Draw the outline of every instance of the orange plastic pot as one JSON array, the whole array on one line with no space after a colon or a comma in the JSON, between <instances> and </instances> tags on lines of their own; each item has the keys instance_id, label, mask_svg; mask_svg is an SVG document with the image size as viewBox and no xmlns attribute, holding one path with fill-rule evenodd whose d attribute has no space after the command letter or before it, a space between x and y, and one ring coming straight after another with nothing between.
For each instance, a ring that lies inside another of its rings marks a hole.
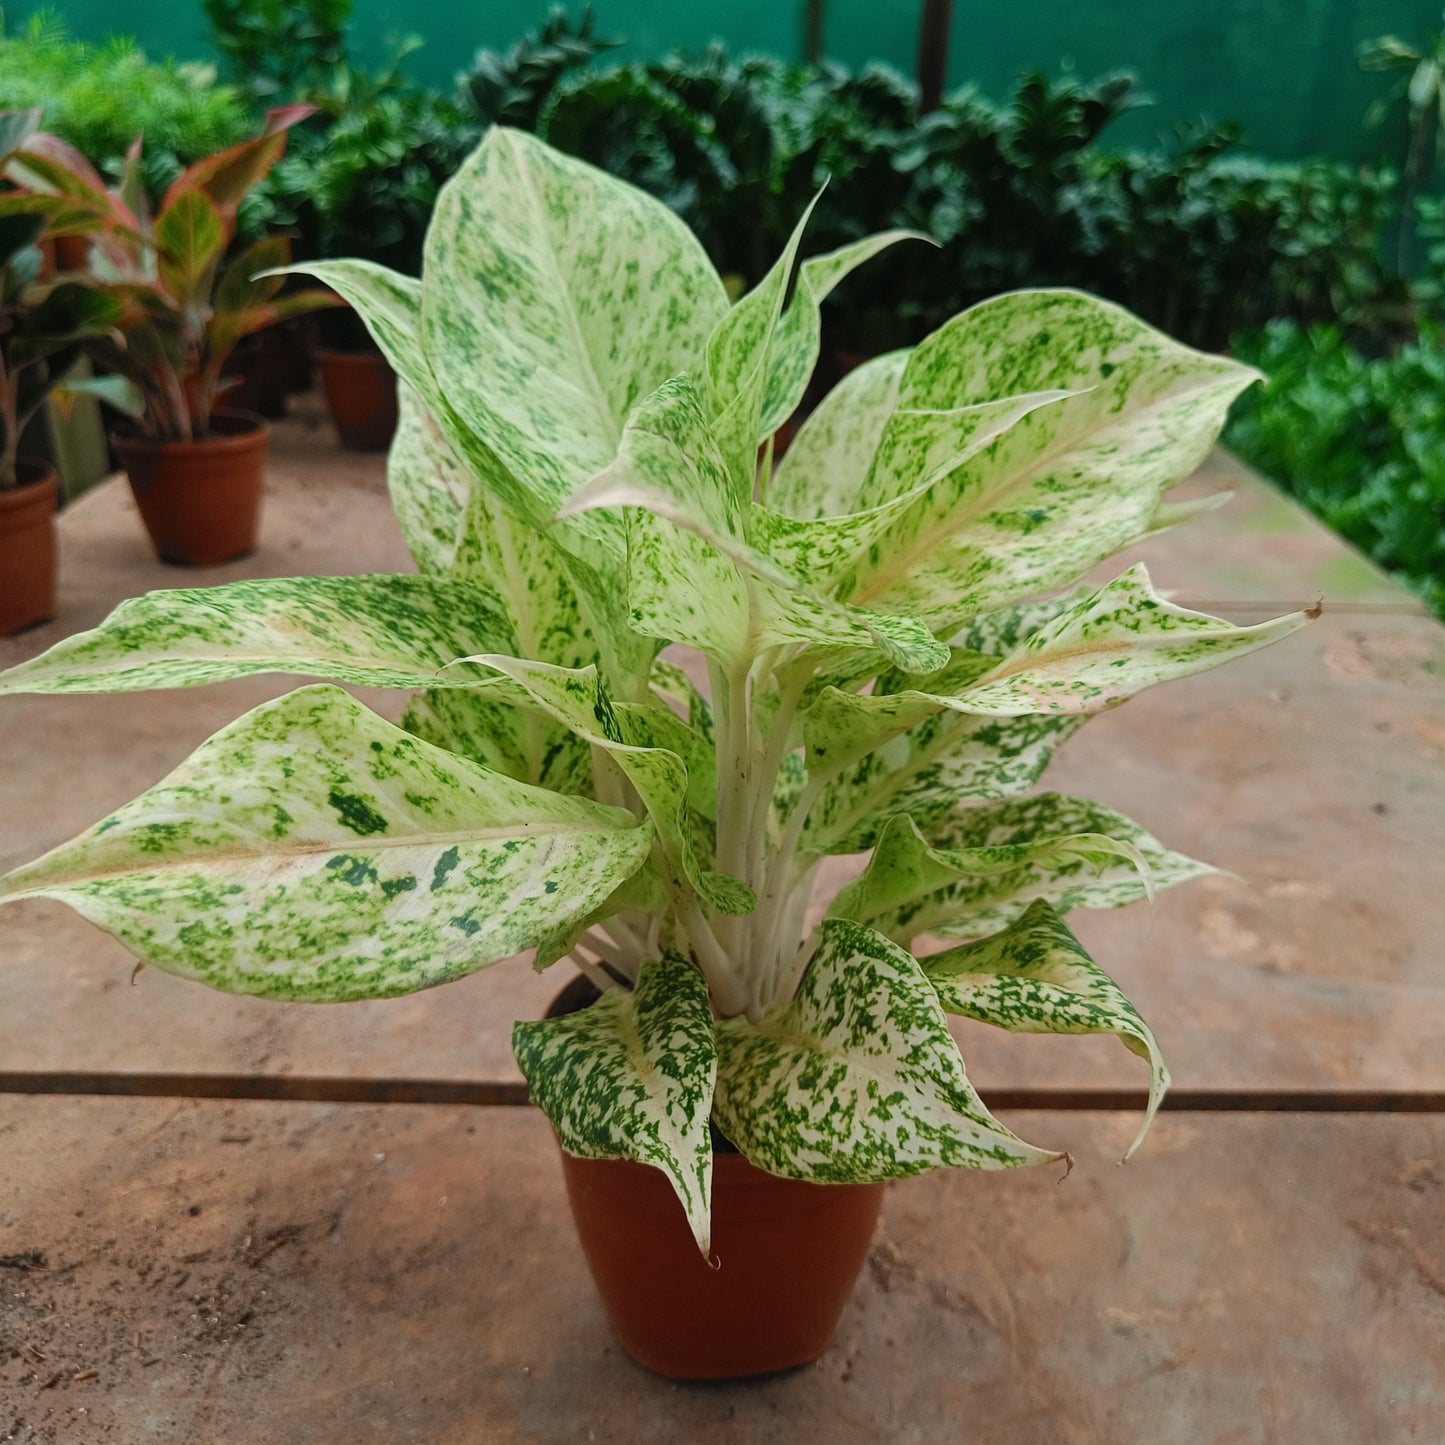
<instances>
[{"instance_id":1,"label":"orange plastic pot","mask_svg":"<svg viewBox=\"0 0 1445 1445\"><path fill-rule=\"evenodd\" d=\"M711 1261L701 1256L672 1187L660 1170L633 1161L583 1159L561 1152L567 1193L583 1251L615 1334L630 1356L652 1371L674 1379L723 1379L771 1373L815 1361L832 1340L868 1253L884 1196L885 1184L815 1184L765 1174L737 1153L714 1153ZM580 999L574 985L549 1009L549 1017L572 1011Z\"/></svg>"},{"instance_id":2,"label":"orange plastic pot","mask_svg":"<svg viewBox=\"0 0 1445 1445\"><path fill-rule=\"evenodd\" d=\"M245 411L221 411L212 416L210 437L195 441L161 441L131 436L115 436L114 444L129 479L140 513L160 559L178 565L211 566L255 551L269 430L265 419Z\"/></svg>"},{"instance_id":3,"label":"orange plastic pot","mask_svg":"<svg viewBox=\"0 0 1445 1445\"><path fill-rule=\"evenodd\" d=\"M674 1379L720 1379L770 1373L809 1363L824 1351L832 1339L868 1253L883 1199L884 1184L824 1185L778 1178L757 1169L736 1153L714 1155L711 1263L703 1261L672 1187L660 1170L631 1161L581 1159L562 1153L568 1197L585 1256L617 1339L634 1359L655 1372Z\"/></svg>"},{"instance_id":4,"label":"orange plastic pot","mask_svg":"<svg viewBox=\"0 0 1445 1445\"><path fill-rule=\"evenodd\" d=\"M58 474L47 463L22 459L16 465L18 486L0 491L0 636L7 636L55 617L56 546L54 520L58 495Z\"/></svg>"},{"instance_id":5,"label":"orange plastic pot","mask_svg":"<svg viewBox=\"0 0 1445 1445\"><path fill-rule=\"evenodd\" d=\"M317 354L325 394L342 446L352 450L371 451L385 450L390 444L398 423L396 376L386 359L378 352L345 352L321 350Z\"/></svg>"}]
</instances>

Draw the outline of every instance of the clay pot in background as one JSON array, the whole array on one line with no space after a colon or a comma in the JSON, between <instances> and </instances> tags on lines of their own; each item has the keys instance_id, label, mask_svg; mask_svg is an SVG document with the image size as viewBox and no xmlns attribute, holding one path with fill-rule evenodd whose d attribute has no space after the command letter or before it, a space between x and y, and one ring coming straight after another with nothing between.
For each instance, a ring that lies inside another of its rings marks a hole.
<instances>
[{"instance_id":1,"label":"clay pot in background","mask_svg":"<svg viewBox=\"0 0 1445 1445\"><path fill-rule=\"evenodd\" d=\"M396 429L398 417L395 374L386 360L378 351L348 352L321 350L316 353L324 389L342 446L352 450L379 451L388 447Z\"/></svg>"},{"instance_id":2,"label":"clay pot in background","mask_svg":"<svg viewBox=\"0 0 1445 1445\"><path fill-rule=\"evenodd\" d=\"M0 636L7 636L55 617L56 543L54 521L58 495L58 473L48 463L23 459L17 463L18 487L0 490Z\"/></svg>"},{"instance_id":3,"label":"clay pot in background","mask_svg":"<svg viewBox=\"0 0 1445 1445\"><path fill-rule=\"evenodd\" d=\"M161 441L117 434L113 441L159 558L178 565L210 566L245 555L255 550L269 428L264 418L249 412L225 410L212 416L210 437L196 441Z\"/></svg>"}]
</instances>

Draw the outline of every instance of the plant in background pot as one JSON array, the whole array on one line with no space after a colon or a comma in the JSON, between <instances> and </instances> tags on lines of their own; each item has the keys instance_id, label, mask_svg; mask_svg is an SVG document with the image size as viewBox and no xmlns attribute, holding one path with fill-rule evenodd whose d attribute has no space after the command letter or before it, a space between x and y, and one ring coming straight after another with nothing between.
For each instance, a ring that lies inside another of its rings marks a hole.
<instances>
[{"instance_id":1,"label":"plant in background pot","mask_svg":"<svg viewBox=\"0 0 1445 1445\"><path fill-rule=\"evenodd\" d=\"M56 547L53 520L59 492L58 474L48 461L19 457L22 435L45 401L66 383L86 341L111 334L126 310L122 299L87 275L45 275L41 248L46 243L83 238L100 224L94 217L54 215L48 199L11 191L0 195L0 637L55 616ZM0 170L34 135L40 112L0 110ZM72 380L66 390L96 392L120 407L134 402L129 387L117 378Z\"/></svg>"},{"instance_id":2,"label":"plant in background pot","mask_svg":"<svg viewBox=\"0 0 1445 1445\"><path fill-rule=\"evenodd\" d=\"M0 880L0 897L65 900L155 966L232 991L315 1003L386 997L440 984L530 948L540 969L570 956L596 990L513 1032L518 1061L560 1141L582 1241L620 1337L637 1359L671 1376L731 1376L797 1365L824 1349L865 1253L883 1182L943 1166L993 1170L1064 1160L994 1119L972 1088L946 1021L950 1012L1023 1032L1112 1033L1149 1063L1151 1116L1168 1081L1151 1031L1062 921L1071 908L1116 906L1209 871L1102 804L1033 790L1054 749L1090 717L1146 687L1261 648L1304 625L1304 612L1245 628L1170 605L1137 566L1100 588L1078 580L1113 551L1199 510L1163 494L1201 461L1250 369L1183 348L1117 308L1072 291L1014 292L959 314L919 346L865 363L828 396L775 469L768 440L802 393L818 354L819 302L843 275L899 236L885 234L797 264L801 225L766 278L734 305L693 235L659 202L518 132L495 128L439 199L420 282L359 260L309 266L363 315L406 386L389 482L420 575L266 581L151 594L0 678L0 692L100 692L196 685L267 670L415 692L398 727L332 685L307 686L244 715L148 792L89 831ZM813 890L830 857L872 854L814 925Z\"/></svg>"},{"instance_id":3,"label":"plant in background pot","mask_svg":"<svg viewBox=\"0 0 1445 1445\"><path fill-rule=\"evenodd\" d=\"M240 202L283 152L287 128L310 113L305 106L273 111L262 134L192 165L175 180L152 215L141 179L141 141L134 142L121 186L112 192L80 153L50 135L32 135L8 164L6 175L59 218L77 213L93 222L90 269L128 304L116 336L94 338L85 348L106 371L130 380L144 402L135 429L114 439L157 553L166 561L202 566L221 562L255 549L268 426L252 413L216 411L230 355L238 340L282 319L335 303L332 294L316 289L280 297L281 280L261 274L289 260L289 244L282 236L255 241L227 260Z\"/></svg>"}]
</instances>

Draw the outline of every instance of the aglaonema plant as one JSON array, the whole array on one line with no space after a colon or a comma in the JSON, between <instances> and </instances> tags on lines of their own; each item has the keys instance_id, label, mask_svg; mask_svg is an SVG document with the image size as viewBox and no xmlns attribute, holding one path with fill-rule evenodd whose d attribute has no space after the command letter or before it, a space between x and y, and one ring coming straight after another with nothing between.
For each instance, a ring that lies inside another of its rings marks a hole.
<instances>
[{"instance_id":1,"label":"aglaonema plant","mask_svg":"<svg viewBox=\"0 0 1445 1445\"><path fill-rule=\"evenodd\" d=\"M240 203L283 155L288 128L312 114L312 106L293 106L270 111L260 135L194 163L175 178L153 215L143 182L141 136L130 146L120 186L110 189L88 160L67 143L44 133L32 134L4 160L4 175L18 190L1 200L45 214L53 234L90 236L89 275L126 304L115 326L86 340L85 349L111 375L127 382L136 403L129 408L143 434L167 440L205 439L232 352L241 339L286 318L336 304L336 297L318 288L281 296L281 279L264 274L290 259L289 241L283 236L266 237L230 255Z\"/></svg>"},{"instance_id":2,"label":"aglaonema plant","mask_svg":"<svg viewBox=\"0 0 1445 1445\"><path fill-rule=\"evenodd\" d=\"M1304 612L1245 628L1170 605L1137 566L1100 588L1079 580L1112 552L1205 506L1163 499L1204 457L1250 369L1178 346L1118 308L1067 290L1007 294L957 316L916 349L879 356L840 382L775 466L770 437L797 406L819 353L819 303L844 274L902 236L885 235L797 263L802 225L766 279L734 305L691 233L656 201L519 133L496 128L439 198L420 282L356 260L309 266L362 314L404 383L403 421L390 457L390 491L420 575L258 581L149 594L0 679L0 692L105 692L192 686L269 670L415 693L396 727L334 685L306 686L241 717L135 802L0 882L0 896L61 898L155 966L235 992L317 1003L392 996L446 982L531 948L539 969L570 956L602 992L586 1010L514 1028L516 1057L566 1149L585 1157L633 1157L667 1173L706 1252L713 1148L709 1123L762 1170L813 1181L877 1181L946 1166L1006 1168L1062 1158L1015 1136L981 1104L945 1021L950 1012L1021 1032L1115 1033L1151 1070L1151 1117L1169 1080L1150 1029L1062 922L1072 908L1114 907L1209 871L1104 805L1033 789L1053 753L1086 719L1147 687L1267 646L1304 624ZM871 854L814 928L808 912L822 862Z\"/></svg>"}]
</instances>

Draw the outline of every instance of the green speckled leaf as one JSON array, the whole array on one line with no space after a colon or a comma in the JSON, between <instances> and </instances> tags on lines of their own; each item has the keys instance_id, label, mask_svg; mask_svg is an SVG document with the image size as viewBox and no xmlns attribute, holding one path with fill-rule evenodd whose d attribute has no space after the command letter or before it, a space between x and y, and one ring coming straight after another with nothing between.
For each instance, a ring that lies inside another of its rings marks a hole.
<instances>
[{"instance_id":1,"label":"green speckled leaf","mask_svg":"<svg viewBox=\"0 0 1445 1445\"><path fill-rule=\"evenodd\" d=\"M1089 714L1111 707L1148 686L1201 671L1275 642L1306 625L1313 613L1297 612L1249 627L1238 627L1216 618L1176 607L1154 593L1145 565L1140 564L1036 629L997 668L970 687L959 705L972 712L1008 716L1030 713Z\"/></svg>"},{"instance_id":2,"label":"green speckled leaf","mask_svg":"<svg viewBox=\"0 0 1445 1445\"><path fill-rule=\"evenodd\" d=\"M777 325L770 350L766 390L758 436L759 441L775 431L799 406L819 356L821 324L820 304L848 274L886 248L902 240L932 240L920 232L896 230L867 237L820 256L810 258L801 264L791 300Z\"/></svg>"},{"instance_id":3,"label":"green speckled leaf","mask_svg":"<svg viewBox=\"0 0 1445 1445\"><path fill-rule=\"evenodd\" d=\"M710 1255L710 1206L712 1155L709 1120L717 1071L717 1057L707 985L697 967L674 952L641 965L634 990L610 989L587 1009L556 1019L516 1024L512 1037L513 1049L535 1100L551 1121L565 1150L581 1158L635 1160L660 1169L673 1185L703 1257Z\"/></svg>"},{"instance_id":4,"label":"green speckled leaf","mask_svg":"<svg viewBox=\"0 0 1445 1445\"><path fill-rule=\"evenodd\" d=\"M530 788L423 743L386 723L337 688L310 686L258 708L218 733L162 782L79 837L0 879L0 901L33 896L57 898L111 933L147 963L228 991L309 1002L388 997L447 982L564 932L642 866L651 846L651 828L627 812Z\"/></svg>"},{"instance_id":5,"label":"green speckled leaf","mask_svg":"<svg viewBox=\"0 0 1445 1445\"><path fill-rule=\"evenodd\" d=\"M437 381L457 415L550 516L584 481L612 462L625 418L638 401L679 371L701 371L706 337L728 308L725 290L697 240L665 206L635 188L551 149L529 135L497 126L442 191L427 235L421 320L426 356ZM508 497L512 510L531 515Z\"/></svg>"},{"instance_id":6,"label":"green speckled leaf","mask_svg":"<svg viewBox=\"0 0 1445 1445\"><path fill-rule=\"evenodd\" d=\"M1012 926L992 936L923 959L923 968L945 1011L1020 1033L1116 1034L1130 1051L1148 1062L1151 1074L1149 1102L1140 1130L1124 1156L1126 1160L1140 1147L1171 1080L1152 1031L1112 979L1101 970L1046 901L1036 899Z\"/></svg>"},{"instance_id":7,"label":"green speckled leaf","mask_svg":"<svg viewBox=\"0 0 1445 1445\"><path fill-rule=\"evenodd\" d=\"M862 1182L912 1176L938 1166L997 1169L1050 1162L1063 1156L1025 1144L989 1114L970 1084L938 999L916 960L870 928L833 918L821 925L819 945L794 999L770 1008L757 1025L736 1017L716 1025L719 1063L714 1111L720 1128L754 1165L781 1176L825 1182Z\"/></svg>"},{"instance_id":8,"label":"green speckled leaf","mask_svg":"<svg viewBox=\"0 0 1445 1445\"><path fill-rule=\"evenodd\" d=\"M461 463L424 404L410 386L398 382L399 423L388 455L388 483L392 503L410 554L422 573L447 575L456 560L458 541L474 482L470 471Z\"/></svg>"},{"instance_id":9,"label":"green speckled leaf","mask_svg":"<svg viewBox=\"0 0 1445 1445\"><path fill-rule=\"evenodd\" d=\"M685 761L695 744L690 728L666 708L653 704L634 705L612 704L593 668L569 671L512 657L486 656L473 659L504 674L526 692L536 706L594 746L607 752L632 784L653 821L661 848L680 876L715 907L726 914L746 914L757 905L752 890L739 880L711 871L709 859L698 856L688 816L688 775Z\"/></svg>"},{"instance_id":10,"label":"green speckled leaf","mask_svg":"<svg viewBox=\"0 0 1445 1445\"><path fill-rule=\"evenodd\" d=\"M1076 907L1113 908L1147 897L1152 889L1169 887L1215 871L1206 864L1171 851L1123 815L1091 801L1047 793L962 809L923 832L909 817L894 818L883 829L864 875L839 892L830 912L863 921L902 943L924 933L974 939L1014 922L1034 899L1045 898L1062 914Z\"/></svg>"},{"instance_id":11,"label":"green speckled leaf","mask_svg":"<svg viewBox=\"0 0 1445 1445\"><path fill-rule=\"evenodd\" d=\"M761 281L721 318L706 341L705 366L707 413L737 504L744 505L753 498L759 445L765 434L763 416L771 380L771 363L785 296L792 278L801 237L817 200L816 196L796 225L783 252Z\"/></svg>"},{"instance_id":12,"label":"green speckled leaf","mask_svg":"<svg viewBox=\"0 0 1445 1445\"><path fill-rule=\"evenodd\" d=\"M627 508L628 596L632 628L660 640L684 642L729 667L746 666L761 648L782 643L879 651L903 668L927 671L946 661L947 651L916 618L844 607L803 588L748 542L742 531L751 503L736 495L695 386L687 377L676 377L657 390L630 418L615 462L572 499L566 511L607 507Z\"/></svg>"},{"instance_id":13,"label":"green speckled leaf","mask_svg":"<svg viewBox=\"0 0 1445 1445\"><path fill-rule=\"evenodd\" d=\"M843 516L853 512L885 429L897 405L898 389L912 351L901 350L874 357L848 373L808 416L776 469L765 499L771 510L798 520Z\"/></svg>"},{"instance_id":14,"label":"green speckled leaf","mask_svg":"<svg viewBox=\"0 0 1445 1445\"><path fill-rule=\"evenodd\" d=\"M495 594L479 586L427 577L383 575L351 578L302 578L243 581L212 588L160 590L120 604L98 628L63 640L44 654L0 676L0 692L97 693L196 686L259 673L282 672L379 687L401 688L474 686L487 675L478 667L447 667L455 658L482 650L516 650L516 635Z\"/></svg>"},{"instance_id":15,"label":"green speckled leaf","mask_svg":"<svg viewBox=\"0 0 1445 1445\"><path fill-rule=\"evenodd\" d=\"M1224 420L1230 402L1257 374L1224 358L1206 356L1180 346L1113 305L1072 291L1015 292L978 305L939 329L911 354L900 380L896 404L905 411L946 411L1031 393L1068 392L1066 398L1030 411L991 444L920 492L913 477L873 474L858 498L858 509L882 509L866 528L870 544L845 569L828 559L842 598L857 605L888 607L920 614L938 631L952 631L976 613L1072 582L1096 563L1154 528L1162 494L1201 462ZM907 490L889 495L890 482Z\"/></svg>"},{"instance_id":16,"label":"green speckled leaf","mask_svg":"<svg viewBox=\"0 0 1445 1445\"><path fill-rule=\"evenodd\" d=\"M926 505L934 491L946 491L951 478L1023 420L1069 396L1068 392L1042 391L946 410L897 409L888 417L858 496L849 500L848 515L801 520L759 508L752 537L774 560L817 588L847 593L860 558L870 565L882 562L888 549L903 545L897 533L897 520L911 508ZM871 496L885 499L873 507L863 500Z\"/></svg>"}]
</instances>

